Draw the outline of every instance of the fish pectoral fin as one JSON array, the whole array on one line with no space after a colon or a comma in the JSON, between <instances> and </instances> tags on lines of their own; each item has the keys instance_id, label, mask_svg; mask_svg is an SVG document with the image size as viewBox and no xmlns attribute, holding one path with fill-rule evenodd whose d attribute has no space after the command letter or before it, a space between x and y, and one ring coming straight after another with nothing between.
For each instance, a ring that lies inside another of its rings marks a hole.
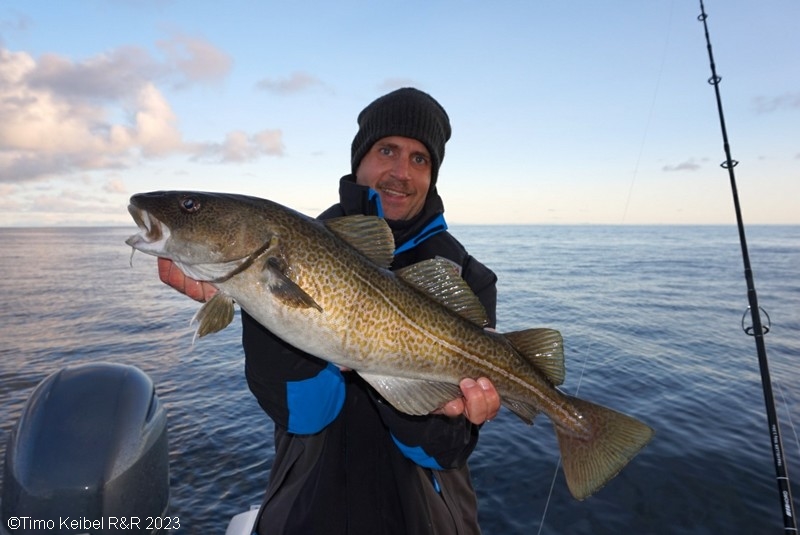
<instances>
[{"instance_id":1,"label":"fish pectoral fin","mask_svg":"<svg viewBox=\"0 0 800 535\"><path fill-rule=\"evenodd\" d=\"M420 380L358 372L360 376L365 380L387 401L398 410L404 413L412 415L426 415L442 407L448 402L461 396L460 388L454 384L441 382Z\"/></svg>"},{"instance_id":2,"label":"fish pectoral fin","mask_svg":"<svg viewBox=\"0 0 800 535\"><path fill-rule=\"evenodd\" d=\"M565 370L563 344L563 338L559 331L546 328L536 328L506 333L502 335L507 339L523 358L545 375L555 387L564 383L565 376Z\"/></svg>"},{"instance_id":3,"label":"fish pectoral fin","mask_svg":"<svg viewBox=\"0 0 800 535\"><path fill-rule=\"evenodd\" d=\"M221 330L228 326L232 321L234 316L234 300L221 292L218 292L198 310L192 318L191 323L198 322L195 337L201 337Z\"/></svg>"},{"instance_id":4,"label":"fish pectoral fin","mask_svg":"<svg viewBox=\"0 0 800 535\"><path fill-rule=\"evenodd\" d=\"M387 268L391 265L394 255L395 244L392 232L385 220L376 216L352 215L329 219L323 221L324 226L336 236L347 243L380 267Z\"/></svg>"},{"instance_id":5,"label":"fish pectoral fin","mask_svg":"<svg viewBox=\"0 0 800 535\"><path fill-rule=\"evenodd\" d=\"M322 307L306 292L286 275L286 263L280 258L273 255L266 259L265 270L268 275L268 279L267 284L272 294L280 301L289 307L298 308L315 308L322 313Z\"/></svg>"},{"instance_id":6,"label":"fish pectoral fin","mask_svg":"<svg viewBox=\"0 0 800 535\"><path fill-rule=\"evenodd\" d=\"M589 430L587 436L579 436L557 425L555 426L562 458L562 466L570 492L577 500L582 500L598 490L621 471L624 466L653 438L654 430L639 420L609 408L576 398L568 396L569 401L583 417Z\"/></svg>"},{"instance_id":7,"label":"fish pectoral fin","mask_svg":"<svg viewBox=\"0 0 800 535\"><path fill-rule=\"evenodd\" d=\"M469 285L460 275L458 271L459 267L448 259L438 257L431 259L425 260L401 269L396 270L395 273L406 282L429 296L438 302L471 322L483 327L490 323L484 307Z\"/></svg>"}]
</instances>

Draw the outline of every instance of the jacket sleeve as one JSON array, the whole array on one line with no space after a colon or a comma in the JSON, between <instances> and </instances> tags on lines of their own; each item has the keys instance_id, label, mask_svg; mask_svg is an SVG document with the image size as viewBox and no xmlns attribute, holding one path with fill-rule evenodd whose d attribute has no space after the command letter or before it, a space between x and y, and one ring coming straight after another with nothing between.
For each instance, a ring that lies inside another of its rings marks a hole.
<instances>
[{"instance_id":1,"label":"jacket sleeve","mask_svg":"<svg viewBox=\"0 0 800 535\"><path fill-rule=\"evenodd\" d=\"M442 415L412 416L397 411L375 393L374 398L383 422L387 427L393 440L404 456L423 467L437 470L457 468L464 466L477 443L479 426L474 425L462 416L453 418Z\"/></svg>"},{"instance_id":2,"label":"jacket sleeve","mask_svg":"<svg viewBox=\"0 0 800 535\"><path fill-rule=\"evenodd\" d=\"M345 383L341 373L336 366L299 350L286 343L258 323L242 310L242 340L245 356L245 373L249 388L265 412L272 418L276 425L285 428L288 432L305 435L317 433L333 421L341 410L345 399Z\"/></svg>"}]
</instances>

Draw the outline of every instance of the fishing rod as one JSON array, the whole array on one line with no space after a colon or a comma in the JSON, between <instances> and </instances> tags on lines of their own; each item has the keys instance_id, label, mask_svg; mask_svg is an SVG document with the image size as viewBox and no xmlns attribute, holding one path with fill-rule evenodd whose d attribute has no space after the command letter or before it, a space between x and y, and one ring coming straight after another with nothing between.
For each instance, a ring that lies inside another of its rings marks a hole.
<instances>
[{"instance_id":1,"label":"fishing rod","mask_svg":"<svg viewBox=\"0 0 800 535\"><path fill-rule=\"evenodd\" d=\"M754 336L757 350L767 414L768 424L784 523L784 530L786 534L796 535L798 531L783 447L772 388L764 339L764 335L769 330L762 325L756 291L748 253L744 227L735 180L734 167L739 163L732 159L725 123L719 86L721 79L717 74L709 34L703 0L700 0L701 13L697 19L703 23L712 76L707 80L714 88L726 159L720 166L728 170L733 196L748 292L749 308L753 328L744 329L747 334Z\"/></svg>"}]
</instances>

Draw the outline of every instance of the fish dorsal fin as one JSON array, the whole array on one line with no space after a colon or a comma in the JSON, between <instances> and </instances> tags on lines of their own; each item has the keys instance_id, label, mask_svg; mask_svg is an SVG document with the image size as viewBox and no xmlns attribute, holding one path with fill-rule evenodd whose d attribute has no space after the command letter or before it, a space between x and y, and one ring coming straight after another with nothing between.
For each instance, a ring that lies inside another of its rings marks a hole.
<instances>
[{"instance_id":1,"label":"fish dorsal fin","mask_svg":"<svg viewBox=\"0 0 800 535\"><path fill-rule=\"evenodd\" d=\"M330 219L322 221L325 227L338 237L353 247L377 265L384 268L389 268L393 259L395 246L393 236L390 228L384 220L375 216L354 215Z\"/></svg>"},{"instance_id":2,"label":"fish dorsal fin","mask_svg":"<svg viewBox=\"0 0 800 535\"><path fill-rule=\"evenodd\" d=\"M488 325L489 321L484 307L467 283L458 273L458 266L451 261L443 258L434 258L417 263L394 272L408 283L466 319L482 327Z\"/></svg>"},{"instance_id":3,"label":"fish dorsal fin","mask_svg":"<svg viewBox=\"0 0 800 535\"><path fill-rule=\"evenodd\" d=\"M556 386L561 385L565 378L565 371L563 345L563 340L559 331L546 328L535 328L526 330L504 333L503 335L520 354L523 358L529 362L541 372Z\"/></svg>"},{"instance_id":4,"label":"fish dorsal fin","mask_svg":"<svg viewBox=\"0 0 800 535\"><path fill-rule=\"evenodd\" d=\"M460 388L454 384L434 381L430 381L359 372L360 376L366 381L387 401L398 410L404 413L412 415L426 415L442 407L448 402L461 396Z\"/></svg>"}]
</instances>

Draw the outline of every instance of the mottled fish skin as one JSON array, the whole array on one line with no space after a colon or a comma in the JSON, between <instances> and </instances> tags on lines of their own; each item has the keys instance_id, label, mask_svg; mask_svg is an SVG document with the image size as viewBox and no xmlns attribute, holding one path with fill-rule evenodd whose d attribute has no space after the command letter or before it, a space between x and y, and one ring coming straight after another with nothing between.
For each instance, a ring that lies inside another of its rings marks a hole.
<instances>
[{"instance_id":1,"label":"mottled fish skin","mask_svg":"<svg viewBox=\"0 0 800 535\"><path fill-rule=\"evenodd\" d=\"M538 412L544 412L556 424L568 486L579 500L594 492L618 472L651 439L653 431L639 421L606 408L565 395L555 387L563 380L563 348L559 333L546 328L504 335L487 331L470 300L478 302L473 295L451 297L451 287L463 282L450 279L435 263L421 267L421 278L433 274L446 280L447 295L435 299L388 268L394 247L389 227L380 219L364 216L320 222L269 200L232 194L192 192L153 192L132 196L129 210L142 231L126 241L137 250L170 259L192 279L211 281L219 290L215 310L232 306L232 299L259 322L293 346L359 373L399 410L413 414L427 414L457 395L461 378L486 376L492 380L504 404L529 424ZM201 311L201 329L224 313ZM201 334L225 327L226 319ZM453 310L462 306L467 312Z\"/></svg>"}]
</instances>

